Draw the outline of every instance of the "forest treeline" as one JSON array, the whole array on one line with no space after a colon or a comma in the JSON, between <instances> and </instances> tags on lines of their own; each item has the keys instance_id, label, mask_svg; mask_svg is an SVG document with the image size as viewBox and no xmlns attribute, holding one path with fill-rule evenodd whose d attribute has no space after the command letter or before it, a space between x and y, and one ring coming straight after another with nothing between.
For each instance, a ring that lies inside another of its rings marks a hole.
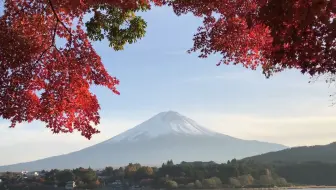
<instances>
[{"instance_id":1,"label":"forest treeline","mask_svg":"<svg viewBox=\"0 0 336 190\"><path fill-rule=\"evenodd\" d=\"M143 166L137 163L131 163L124 167L113 168L109 166L101 170L97 170L81 168L70 170L59 170L55 169L48 171L41 171L41 177L38 179L29 179L33 182L35 180L46 185L55 185L62 186L69 181L75 181L78 186L89 189L93 189L105 185L111 184L116 181L121 181L123 185L127 186L138 185L146 187L159 188L164 188L203 189L229 187L233 188L248 187L286 187L294 185L336 185L336 164L329 163L315 162L292 163L278 162L270 164L262 164L249 160L238 160L234 159L224 163L220 164L213 162L183 162L176 164L170 160L158 167ZM10 175L10 173L5 174Z\"/></svg>"}]
</instances>

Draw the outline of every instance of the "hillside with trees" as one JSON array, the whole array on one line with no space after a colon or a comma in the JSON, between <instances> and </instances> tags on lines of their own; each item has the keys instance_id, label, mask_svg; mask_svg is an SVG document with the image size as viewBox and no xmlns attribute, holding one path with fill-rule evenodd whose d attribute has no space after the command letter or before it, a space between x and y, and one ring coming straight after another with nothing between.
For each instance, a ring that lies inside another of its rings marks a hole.
<instances>
[{"instance_id":1,"label":"hillside with trees","mask_svg":"<svg viewBox=\"0 0 336 190\"><path fill-rule=\"evenodd\" d=\"M117 168L107 167L105 169L97 171L90 168L87 169L81 168L70 170L58 170L42 171L40 176L30 180L29 183L39 183L43 185L51 187L56 185L60 187L64 186L68 181L75 181L78 187L88 189L93 189L113 184L113 182L120 181L126 188L135 185L144 187L159 188L183 188L193 189L231 187L262 187L285 186L289 185L286 180L275 173L271 169L263 165L258 165L251 162L239 162L235 159L223 164L218 164L214 162L183 162L179 164L174 164L172 159L165 163L159 168L139 165L131 163L124 167ZM15 179L12 174L8 172L2 178L11 183L11 179Z\"/></svg>"},{"instance_id":2,"label":"hillside with trees","mask_svg":"<svg viewBox=\"0 0 336 190\"><path fill-rule=\"evenodd\" d=\"M233 158L233 160L220 164L213 162L182 162L176 165L171 159L159 167L144 166L137 163L131 163L124 167L115 168L108 166L101 170L97 170L81 168L64 170L59 170L55 169L48 171L41 171L39 176L20 181L21 185L39 184L40 187L46 187L47 189L56 185L61 188L69 181L74 181L78 188L91 189L95 189L107 186L112 187L117 181L126 189L132 186L138 186L158 189L162 188L173 189L177 188L182 189L207 189L252 187L250 188L289 187L297 185L319 185L336 186L336 163L309 162L295 163L291 163L279 162L271 164L263 164L248 160L239 161ZM8 172L0 175L0 177L5 183L1 184L18 185L17 179L20 174Z\"/></svg>"},{"instance_id":3,"label":"hillside with trees","mask_svg":"<svg viewBox=\"0 0 336 190\"><path fill-rule=\"evenodd\" d=\"M277 162L282 163L280 162L292 163L313 162L336 163L336 142L326 145L308 146L302 147L298 147L286 149L281 151L273 152L268 153L255 156L246 158L243 160L250 160L261 163L273 163Z\"/></svg>"},{"instance_id":4,"label":"hillside with trees","mask_svg":"<svg viewBox=\"0 0 336 190\"><path fill-rule=\"evenodd\" d=\"M336 163L309 162L303 162L301 163L277 163L272 166L273 170L279 175L287 179L289 183L300 184L317 185L321 185L336 186Z\"/></svg>"}]
</instances>

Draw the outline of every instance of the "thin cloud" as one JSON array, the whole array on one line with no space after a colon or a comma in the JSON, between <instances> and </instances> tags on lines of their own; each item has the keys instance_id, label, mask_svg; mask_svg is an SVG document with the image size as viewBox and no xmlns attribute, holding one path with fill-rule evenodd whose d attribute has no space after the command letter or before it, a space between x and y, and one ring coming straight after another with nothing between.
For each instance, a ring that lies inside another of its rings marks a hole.
<instances>
[{"instance_id":1,"label":"thin cloud","mask_svg":"<svg viewBox=\"0 0 336 190\"><path fill-rule=\"evenodd\" d=\"M102 142L131 128L140 123L141 121L123 118L110 118L108 119L102 119L101 123L98 127L101 132L102 133L94 135L91 140L87 140L78 133L66 134L54 134L41 123L28 124L26 123L19 124L17 128L11 129L8 128L5 122L0 123L0 132L1 136L0 141L0 152L5 152L6 154L0 157L0 165L3 165L30 161L42 158L73 152L96 144ZM39 130L28 130L34 128Z\"/></svg>"},{"instance_id":2,"label":"thin cloud","mask_svg":"<svg viewBox=\"0 0 336 190\"><path fill-rule=\"evenodd\" d=\"M331 115L304 116L304 115L298 117L284 116L264 116L249 114L236 114L214 113L196 113L194 114L190 114L192 118L197 118L197 121L207 127L218 132L239 138L253 140L257 140L283 144L289 146L313 145L316 144L327 144L334 140L336 133L336 118Z\"/></svg>"},{"instance_id":3,"label":"thin cloud","mask_svg":"<svg viewBox=\"0 0 336 190\"><path fill-rule=\"evenodd\" d=\"M187 78L184 82L198 82L202 81L205 82L209 82L215 80L221 80L228 81L235 80L233 81L242 80L240 81L247 80L256 79L256 74L260 74L258 73L252 73L255 71L251 71L245 70L244 71L234 72L226 72L226 73L208 76L199 76Z\"/></svg>"}]
</instances>

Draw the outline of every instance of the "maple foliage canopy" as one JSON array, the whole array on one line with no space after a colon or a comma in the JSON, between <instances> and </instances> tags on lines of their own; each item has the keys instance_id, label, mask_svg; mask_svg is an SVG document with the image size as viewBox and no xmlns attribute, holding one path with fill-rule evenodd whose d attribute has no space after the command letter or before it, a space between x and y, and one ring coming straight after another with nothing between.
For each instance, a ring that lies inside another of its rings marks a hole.
<instances>
[{"instance_id":1,"label":"maple foliage canopy","mask_svg":"<svg viewBox=\"0 0 336 190\"><path fill-rule=\"evenodd\" d=\"M146 22L140 17L135 14L140 11L147 11L153 6L167 5L172 7L177 15L191 13L203 19L203 23L194 36L194 45L189 51L200 52L201 59L218 52L224 57L219 64L224 63L242 64L246 67L254 69L261 66L267 76L288 68L295 68L311 75L322 74L336 74L336 23L335 19L336 7L336 0L150 0L5 0L4 14L0 18L0 117L11 120L11 128L21 122L37 120L47 123L47 127L51 129L54 133L80 131L82 135L90 139L92 135L99 132L95 127L99 122L99 106L96 96L89 91L90 85L100 85L108 88L115 93L119 94L116 88L119 82L116 78L109 75L105 69L101 59L92 46L92 41L107 39L114 50L122 50L124 45L128 43L134 43L145 35ZM61 46L55 43L60 39L65 40L65 44ZM83 18L87 15L91 17L85 24Z\"/></svg>"}]
</instances>

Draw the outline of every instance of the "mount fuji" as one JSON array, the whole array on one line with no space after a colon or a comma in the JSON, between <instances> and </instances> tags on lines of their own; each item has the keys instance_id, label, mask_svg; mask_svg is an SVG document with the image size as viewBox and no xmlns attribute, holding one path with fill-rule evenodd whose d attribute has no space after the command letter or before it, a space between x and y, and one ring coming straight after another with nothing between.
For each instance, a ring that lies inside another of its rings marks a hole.
<instances>
[{"instance_id":1,"label":"mount fuji","mask_svg":"<svg viewBox=\"0 0 336 190\"><path fill-rule=\"evenodd\" d=\"M213 136L219 134L201 126L194 121L176 112L172 111L167 111L169 112L164 112L160 113L146 121L135 127L107 141L104 143L123 142L135 142L140 140L153 139L161 136L168 135L172 135L195 136Z\"/></svg>"},{"instance_id":2,"label":"mount fuji","mask_svg":"<svg viewBox=\"0 0 336 190\"><path fill-rule=\"evenodd\" d=\"M249 140L243 140L212 131L198 124L194 121L174 111L170 111L160 113L133 128L99 144L74 152L64 155L56 156L30 162L10 165L0 167L0 171L20 171L24 170L33 171L45 169L68 169L80 167L102 168L106 166L122 166L132 162L148 165L160 165L170 159L177 163L184 161L206 161L225 162L230 159L236 158L239 159L269 152L282 150L288 148L283 145Z\"/></svg>"}]
</instances>

